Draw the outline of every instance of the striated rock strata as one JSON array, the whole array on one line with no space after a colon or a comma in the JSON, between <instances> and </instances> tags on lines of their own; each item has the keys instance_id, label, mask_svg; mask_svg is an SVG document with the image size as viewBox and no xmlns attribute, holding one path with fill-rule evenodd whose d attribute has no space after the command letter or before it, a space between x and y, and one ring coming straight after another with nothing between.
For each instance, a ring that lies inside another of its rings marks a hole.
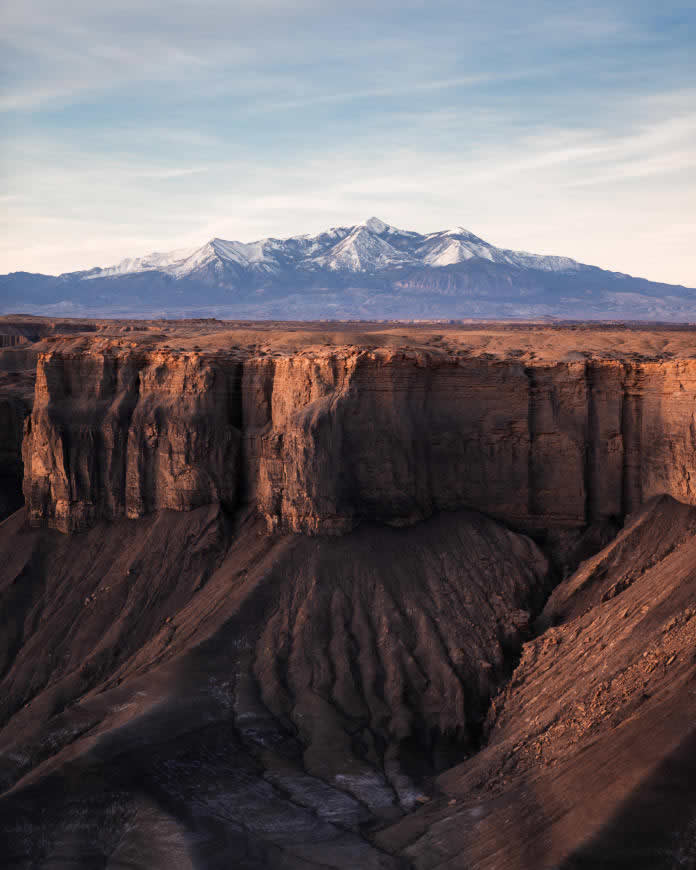
<instances>
[{"instance_id":1,"label":"striated rock strata","mask_svg":"<svg viewBox=\"0 0 696 870\"><path fill-rule=\"evenodd\" d=\"M214 366L195 355L88 352L74 354L50 353L39 358L34 406L23 445L25 472L24 490L31 521L47 520L50 525L65 532L88 527L101 518L137 517L159 509L187 510L210 503L234 504L239 480L238 365Z\"/></svg>"},{"instance_id":2,"label":"striated rock strata","mask_svg":"<svg viewBox=\"0 0 696 870\"><path fill-rule=\"evenodd\" d=\"M22 456L22 445L25 420L31 411L34 389L34 373L37 355L25 347L24 341L14 340L22 337L0 334L0 522L20 507L23 501L22 492L23 471Z\"/></svg>"},{"instance_id":3,"label":"striated rock strata","mask_svg":"<svg viewBox=\"0 0 696 870\"><path fill-rule=\"evenodd\" d=\"M210 503L255 505L271 529L309 533L344 533L366 519L399 525L412 523L443 509L474 508L524 530L580 527L593 521L625 516L653 495L667 493L685 502L696 503L696 360L630 362L611 360L529 363L434 352L347 348L274 356L130 351L124 348L48 353L39 358L34 408L24 441L25 493L31 521L69 531L123 515L134 517L162 508L184 510Z\"/></svg>"},{"instance_id":4,"label":"striated rock strata","mask_svg":"<svg viewBox=\"0 0 696 870\"><path fill-rule=\"evenodd\" d=\"M21 506L22 500L21 496L23 471L21 459L21 448L24 420L27 413L26 407L20 398L5 395L0 397L0 521Z\"/></svg>"}]
</instances>

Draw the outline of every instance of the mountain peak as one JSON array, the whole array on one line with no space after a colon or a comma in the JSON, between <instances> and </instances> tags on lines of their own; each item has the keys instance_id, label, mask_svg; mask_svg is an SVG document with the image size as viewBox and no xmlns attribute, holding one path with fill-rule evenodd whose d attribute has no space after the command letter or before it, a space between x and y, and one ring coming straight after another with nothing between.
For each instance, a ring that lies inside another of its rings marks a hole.
<instances>
[{"instance_id":1,"label":"mountain peak","mask_svg":"<svg viewBox=\"0 0 696 870\"><path fill-rule=\"evenodd\" d=\"M211 273L218 282L228 270L235 283L244 272L250 280L275 278L298 269L303 273L324 269L334 272L376 273L408 266L443 267L457 266L473 259L481 259L522 268L556 272L577 270L578 264L566 258L538 256L497 248L461 226L424 235L417 232L398 229L373 215L363 223L347 227L336 227L316 236L300 235L285 239L265 238L250 242L235 241L214 237L200 248L152 254L123 261L116 266L80 273L82 279L101 278L150 271L164 272L177 279L193 276L207 280Z\"/></svg>"},{"instance_id":2,"label":"mountain peak","mask_svg":"<svg viewBox=\"0 0 696 870\"><path fill-rule=\"evenodd\" d=\"M591 267L562 256L539 255L495 246L460 225L427 233L399 229L373 215L363 223L333 227L319 233L265 238L244 242L212 237L199 248L153 253L123 260L116 265L63 274L59 279L46 276L0 276L0 306L28 304L44 313L71 310L59 306L79 304L92 312L98 301L105 311L167 310L204 311L210 310L251 316L340 318L371 317L524 317L561 316L567 319L620 318L627 312L631 319L694 320L696 289L672 288ZM99 281L98 292L83 285Z\"/></svg>"},{"instance_id":3,"label":"mountain peak","mask_svg":"<svg viewBox=\"0 0 696 870\"><path fill-rule=\"evenodd\" d=\"M455 226L445 231L442 235L461 237L470 241L483 242L483 240L467 229L462 226Z\"/></svg>"},{"instance_id":4,"label":"mountain peak","mask_svg":"<svg viewBox=\"0 0 696 870\"><path fill-rule=\"evenodd\" d=\"M395 229L377 217L372 216L365 221L365 227L370 231L377 234L383 233L389 230Z\"/></svg>"}]
</instances>

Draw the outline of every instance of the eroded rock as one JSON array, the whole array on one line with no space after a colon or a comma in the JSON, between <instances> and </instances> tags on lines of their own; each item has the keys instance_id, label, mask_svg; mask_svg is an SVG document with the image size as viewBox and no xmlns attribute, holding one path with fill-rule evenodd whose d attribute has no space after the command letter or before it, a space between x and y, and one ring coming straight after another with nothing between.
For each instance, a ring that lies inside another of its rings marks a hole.
<instances>
[{"instance_id":1,"label":"eroded rock","mask_svg":"<svg viewBox=\"0 0 696 870\"><path fill-rule=\"evenodd\" d=\"M535 364L416 351L340 349L273 357L130 351L122 348L75 353L53 352L40 356L33 412L24 445L25 491L30 520L68 531L122 515L136 517L161 508L187 510L206 503L253 504L271 529L307 533L342 533L367 520L407 526L438 511L472 507L522 530L570 529L625 516L653 495L667 493L687 503L696 502L696 361L631 362L591 360Z\"/></svg>"}]
</instances>

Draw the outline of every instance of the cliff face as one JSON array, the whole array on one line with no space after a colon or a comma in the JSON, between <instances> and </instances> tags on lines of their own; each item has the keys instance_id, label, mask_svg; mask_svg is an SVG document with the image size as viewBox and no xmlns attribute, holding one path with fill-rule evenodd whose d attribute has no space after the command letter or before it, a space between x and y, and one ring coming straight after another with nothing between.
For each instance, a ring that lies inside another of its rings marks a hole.
<instances>
[{"instance_id":1,"label":"cliff face","mask_svg":"<svg viewBox=\"0 0 696 870\"><path fill-rule=\"evenodd\" d=\"M22 446L25 419L31 412L34 389L34 376L37 355L28 349L24 341L14 340L22 337L0 334L0 522L22 505L22 483L23 479Z\"/></svg>"},{"instance_id":2,"label":"cliff face","mask_svg":"<svg viewBox=\"0 0 696 870\"><path fill-rule=\"evenodd\" d=\"M696 496L696 362L661 363L575 362L527 367L512 362L377 352L321 361L298 358L272 368L273 381L266 386L272 405L265 417L267 432L261 439L257 502L271 523L295 531L319 531L353 524L360 517L407 524L438 510L469 506L523 528L576 525L633 512L646 498L665 492L689 503Z\"/></svg>"},{"instance_id":3,"label":"cliff face","mask_svg":"<svg viewBox=\"0 0 696 870\"><path fill-rule=\"evenodd\" d=\"M208 503L235 503L239 473L238 366L212 366L194 354L179 357L157 353L86 352L77 354L49 353L39 359L34 406L22 446L25 469L24 491L31 522L45 521L64 532L87 527L100 518L135 517L160 509L188 510Z\"/></svg>"},{"instance_id":4,"label":"cliff face","mask_svg":"<svg viewBox=\"0 0 696 870\"><path fill-rule=\"evenodd\" d=\"M23 473L21 458L21 448L24 420L27 413L27 409L21 399L13 396L0 396L0 521L21 506L21 484Z\"/></svg>"},{"instance_id":5,"label":"cliff face","mask_svg":"<svg viewBox=\"0 0 696 870\"><path fill-rule=\"evenodd\" d=\"M25 495L31 520L67 531L88 526L99 518L136 517L161 508L184 510L207 503L254 504L272 529L311 533L344 533L364 518L403 526L438 511L470 507L523 529L580 527L588 522L628 514L653 495L667 493L685 502L696 502L696 360L645 362L594 360L525 365L517 362L415 351L339 349L242 360L223 355L115 350L44 354L39 360L34 408L24 441Z\"/></svg>"}]
</instances>

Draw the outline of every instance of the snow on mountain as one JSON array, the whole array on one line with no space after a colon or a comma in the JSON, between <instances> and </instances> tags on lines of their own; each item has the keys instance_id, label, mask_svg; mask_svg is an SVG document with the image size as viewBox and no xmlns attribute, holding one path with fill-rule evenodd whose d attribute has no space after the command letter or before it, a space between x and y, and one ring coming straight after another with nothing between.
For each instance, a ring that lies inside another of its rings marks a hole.
<instances>
[{"instance_id":1,"label":"snow on mountain","mask_svg":"<svg viewBox=\"0 0 696 870\"><path fill-rule=\"evenodd\" d=\"M371 219L371 226L379 229L372 229L367 224L356 227L342 240L322 255L312 258L312 265L328 268L334 271L344 270L354 272L362 272L418 263L416 259L399 251L381 237L382 233L389 229L387 225L376 219Z\"/></svg>"},{"instance_id":2,"label":"snow on mountain","mask_svg":"<svg viewBox=\"0 0 696 870\"><path fill-rule=\"evenodd\" d=\"M399 237L415 239L422 238L421 234L414 231L409 231L397 228L388 224L376 217L371 217L365 222L364 226L368 231L377 235L388 235L394 237Z\"/></svg>"},{"instance_id":3,"label":"snow on mountain","mask_svg":"<svg viewBox=\"0 0 696 870\"><path fill-rule=\"evenodd\" d=\"M583 267L568 257L546 256L498 248L483 240L461 227L457 227L443 232L430 234L420 249L422 261L429 266L449 266L475 258L479 258L493 262L545 271L573 271Z\"/></svg>"},{"instance_id":4,"label":"snow on mountain","mask_svg":"<svg viewBox=\"0 0 696 870\"><path fill-rule=\"evenodd\" d=\"M425 234L402 230L373 216L360 225L331 228L321 233L244 242L214 238L200 247L125 259L113 266L51 276L20 273L0 276L0 311L82 316L167 315L291 319L362 319L499 318L632 319L696 321L696 289L664 285L578 263L566 257L546 256L496 247L461 226Z\"/></svg>"},{"instance_id":5,"label":"snow on mountain","mask_svg":"<svg viewBox=\"0 0 696 870\"><path fill-rule=\"evenodd\" d=\"M502 251L506 258L504 262L524 268L540 269L544 271L561 272L576 271L587 267L567 257L557 256L544 256L526 252L519 252L508 250Z\"/></svg>"},{"instance_id":6,"label":"snow on mountain","mask_svg":"<svg viewBox=\"0 0 696 870\"><path fill-rule=\"evenodd\" d=\"M155 270L164 271L172 269L189 258L197 251L194 247L189 249L180 249L164 253L154 252L141 257L124 259L115 265L101 269L91 270L89 274L85 275L85 278L116 276Z\"/></svg>"},{"instance_id":7,"label":"snow on mountain","mask_svg":"<svg viewBox=\"0 0 696 870\"><path fill-rule=\"evenodd\" d=\"M213 240L202 247L191 252L186 258L173 262L162 270L177 277L183 277L207 265L216 261L218 255Z\"/></svg>"},{"instance_id":8,"label":"snow on mountain","mask_svg":"<svg viewBox=\"0 0 696 870\"><path fill-rule=\"evenodd\" d=\"M348 227L336 227L314 236L300 235L284 239L267 238L248 243L215 238L198 249L185 249L125 259L116 265L105 268L97 268L81 274L83 279L113 277L152 271L164 273L179 279L209 271L222 275L229 269L247 271L258 275L279 273L286 268L307 271L326 269L332 272L366 273L411 266L440 267L452 266L476 259L515 266L519 268L556 272L574 271L584 267L569 258L544 256L498 248L462 227L457 227L424 235L394 227L376 217L371 217L364 224Z\"/></svg>"},{"instance_id":9,"label":"snow on mountain","mask_svg":"<svg viewBox=\"0 0 696 870\"><path fill-rule=\"evenodd\" d=\"M462 228L458 228L443 232L430 234L419 248L420 257L423 263L430 266L445 266L457 264L476 257L493 261L498 250L489 244Z\"/></svg>"},{"instance_id":10,"label":"snow on mountain","mask_svg":"<svg viewBox=\"0 0 696 870\"><path fill-rule=\"evenodd\" d=\"M215 255L221 259L235 263L246 268L266 270L273 270L279 268L278 256L283 250L283 243L274 239L266 239L249 243L244 243L224 240L216 238L209 244Z\"/></svg>"},{"instance_id":11,"label":"snow on mountain","mask_svg":"<svg viewBox=\"0 0 696 870\"><path fill-rule=\"evenodd\" d=\"M199 248L177 250L167 254L155 253L139 258L125 259L115 266L91 271L86 277L91 279L151 271L160 271L178 278L186 277L210 265L224 265L224 263L233 263L245 268L257 267L265 270L277 265L273 258L273 251L283 244L272 238L250 243L231 241L216 238Z\"/></svg>"},{"instance_id":12,"label":"snow on mountain","mask_svg":"<svg viewBox=\"0 0 696 870\"><path fill-rule=\"evenodd\" d=\"M370 217L365 223L366 229L372 233L381 234L392 229L388 224L375 217Z\"/></svg>"}]
</instances>

